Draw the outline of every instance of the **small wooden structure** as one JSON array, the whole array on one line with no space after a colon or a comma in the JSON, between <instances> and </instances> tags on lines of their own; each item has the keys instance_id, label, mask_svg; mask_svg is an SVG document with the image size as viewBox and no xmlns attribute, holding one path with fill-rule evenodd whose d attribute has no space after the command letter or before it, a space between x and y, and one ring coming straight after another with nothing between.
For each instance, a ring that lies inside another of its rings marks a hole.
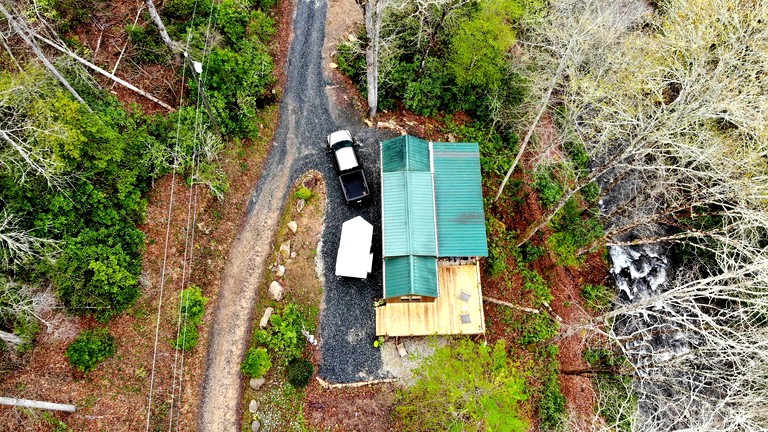
<instances>
[{"instance_id":1,"label":"small wooden structure","mask_svg":"<svg viewBox=\"0 0 768 432\"><path fill-rule=\"evenodd\" d=\"M485 324L482 303L482 293L478 266L476 262L455 265L446 261L441 261L438 270L441 296L433 302L391 303L376 308L376 334L380 336L415 336L461 334L481 334L485 332Z\"/></svg>"}]
</instances>

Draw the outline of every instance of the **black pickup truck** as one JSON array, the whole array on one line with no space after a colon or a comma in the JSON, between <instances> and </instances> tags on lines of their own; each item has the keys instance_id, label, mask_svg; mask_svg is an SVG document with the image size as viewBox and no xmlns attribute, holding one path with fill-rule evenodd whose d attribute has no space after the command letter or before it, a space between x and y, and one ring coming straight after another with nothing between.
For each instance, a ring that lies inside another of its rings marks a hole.
<instances>
[{"instance_id":1,"label":"black pickup truck","mask_svg":"<svg viewBox=\"0 0 768 432\"><path fill-rule=\"evenodd\" d=\"M326 151L332 154L335 170L338 177L347 203L359 203L369 195L369 189L361 161L356 151L356 144L351 134L348 130L342 130L331 133L327 138L327 146Z\"/></svg>"}]
</instances>

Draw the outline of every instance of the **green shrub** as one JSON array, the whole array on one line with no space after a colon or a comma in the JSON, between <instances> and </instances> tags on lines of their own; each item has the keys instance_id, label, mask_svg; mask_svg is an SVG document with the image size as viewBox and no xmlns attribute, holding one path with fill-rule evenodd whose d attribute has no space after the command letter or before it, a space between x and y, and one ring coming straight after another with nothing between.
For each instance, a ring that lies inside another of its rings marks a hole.
<instances>
[{"instance_id":1,"label":"green shrub","mask_svg":"<svg viewBox=\"0 0 768 432\"><path fill-rule=\"evenodd\" d=\"M311 362L307 361L306 359L298 358L289 362L286 369L287 381L293 386L297 388L303 388L307 386L314 372L314 367Z\"/></svg>"},{"instance_id":2,"label":"green shrub","mask_svg":"<svg viewBox=\"0 0 768 432\"><path fill-rule=\"evenodd\" d=\"M301 332L308 324L299 310L297 305L292 303L286 306L281 313L274 313L270 318L270 326L266 329L258 330L255 337L257 343L266 347L277 356L282 358L283 364L287 364L292 360L301 356L305 347L306 343L305 339Z\"/></svg>"},{"instance_id":3,"label":"green shrub","mask_svg":"<svg viewBox=\"0 0 768 432\"><path fill-rule=\"evenodd\" d=\"M581 294L589 306L596 310L601 310L610 307L615 297L615 295L611 289L602 285L595 285L587 284L582 287Z\"/></svg>"},{"instance_id":4,"label":"green shrub","mask_svg":"<svg viewBox=\"0 0 768 432\"><path fill-rule=\"evenodd\" d=\"M343 42L338 45L338 54L336 59L339 70L350 78L353 82L364 85L365 80L366 60L363 51L358 46L348 42Z\"/></svg>"},{"instance_id":5,"label":"green shrub","mask_svg":"<svg viewBox=\"0 0 768 432\"><path fill-rule=\"evenodd\" d=\"M173 344L174 348L188 351L194 348L198 342L199 336L198 327L201 323L205 310L204 308L209 299L203 296L200 288L194 285L190 285L187 289L183 290L180 294L180 311L183 324L176 339Z\"/></svg>"},{"instance_id":6,"label":"green shrub","mask_svg":"<svg viewBox=\"0 0 768 432\"><path fill-rule=\"evenodd\" d=\"M413 386L402 391L394 412L406 431L474 431L487 430L512 432L529 430L529 425L521 409L521 403L526 401L525 376L509 358L503 339L492 347L474 343L468 339L462 339L451 345L437 348L433 355L427 357L415 371L416 382Z\"/></svg>"},{"instance_id":7,"label":"green shrub","mask_svg":"<svg viewBox=\"0 0 768 432\"><path fill-rule=\"evenodd\" d=\"M265 348L261 348L251 347L248 351L241 367L242 372L247 376L257 378L262 376L270 369L272 365L270 357Z\"/></svg>"},{"instance_id":8,"label":"green shrub","mask_svg":"<svg viewBox=\"0 0 768 432\"><path fill-rule=\"evenodd\" d=\"M537 305L544 303L550 303L553 298L549 285L545 279L535 270L521 269L520 271L523 278L523 288L527 293L531 294Z\"/></svg>"},{"instance_id":9,"label":"green shrub","mask_svg":"<svg viewBox=\"0 0 768 432\"><path fill-rule=\"evenodd\" d=\"M552 371L545 377L541 391L541 398L538 406L540 421L540 430L550 431L554 431L559 429L566 415L565 404L566 401L559 384L556 371Z\"/></svg>"},{"instance_id":10,"label":"green shrub","mask_svg":"<svg viewBox=\"0 0 768 432\"><path fill-rule=\"evenodd\" d=\"M98 328L91 330L87 330L81 333L76 340L69 345L66 351L66 355L71 365L85 373L92 371L99 364L114 355L116 350L114 339L107 329L103 328Z\"/></svg>"},{"instance_id":11,"label":"green shrub","mask_svg":"<svg viewBox=\"0 0 768 432\"><path fill-rule=\"evenodd\" d=\"M557 322L552 317L545 313L540 313L538 314L527 314L524 319L523 326L523 333L520 342L523 345L529 345L543 342L553 338L557 335L559 326Z\"/></svg>"},{"instance_id":12,"label":"green shrub","mask_svg":"<svg viewBox=\"0 0 768 432\"><path fill-rule=\"evenodd\" d=\"M590 245L604 235L602 226L596 214L586 213L580 206L578 200L571 198L553 218L550 224L554 232L547 240L547 244L556 255L558 264L572 266L578 266L583 262L584 256L577 255L579 250Z\"/></svg>"},{"instance_id":13,"label":"green shrub","mask_svg":"<svg viewBox=\"0 0 768 432\"><path fill-rule=\"evenodd\" d=\"M313 196L312 191L307 188L303 186L297 190L294 194L294 198L300 199L307 200Z\"/></svg>"},{"instance_id":14,"label":"green shrub","mask_svg":"<svg viewBox=\"0 0 768 432\"><path fill-rule=\"evenodd\" d=\"M137 25L128 25L125 29L129 39L135 49L132 58L141 64L166 63L170 58L171 54L167 47L160 38L159 31L156 26L152 24L145 27Z\"/></svg>"},{"instance_id":15,"label":"green shrub","mask_svg":"<svg viewBox=\"0 0 768 432\"><path fill-rule=\"evenodd\" d=\"M543 256L547 254L547 249L544 247L539 245L535 245L527 241L521 248L521 253L523 258L523 262L530 263Z\"/></svg>"},{"instance_id":16,"label":"green shrub","mask_svg":"<svg viewBox=\"0 0 768 432\"><path fill-rule=\"evenodd\" d=\"M552 206L560 200L563 194L563 188L559 181L556 178L552 169L546 169L538 172L534 175L534 183L535 187L539 193L539 197L543 205L548 208Z\"/></svg>"}]
</instances>

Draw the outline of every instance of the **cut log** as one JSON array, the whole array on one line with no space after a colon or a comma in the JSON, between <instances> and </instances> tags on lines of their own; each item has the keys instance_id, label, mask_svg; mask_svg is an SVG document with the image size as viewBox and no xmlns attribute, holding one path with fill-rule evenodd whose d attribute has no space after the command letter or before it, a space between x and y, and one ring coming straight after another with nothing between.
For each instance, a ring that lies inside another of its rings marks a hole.
<instances>
[{"instance_id":1,"label":"cut log","mask_svg":"<svg viewBox=\"0 0 768 432\"><path fill-rule=\"evenodd\" d=\"M511 308L531 313L539 314L541 312L537 309L534 309L520 306L493 298L485 296L487 297L483 297L484 300L493 303L502 305Z\"/></svg>"},{"instance_id":2,"label":"cut log","mask_svg":"<svg viewBox=\"0 0 768 432\"><path fill-rule=\"evenodd\" d=\"M14 398L4 397L0 397L0 404L3 405L16 406L20 407L33 408L62 411L69 412L76 412L76 405L54 403L48 402Z\"/></svg>"},{"instance_id":3,"label":"cut log","mask_svg":"<svg viewBox=\"0 0 768 432\"><path fill-rule=\"evenodd\" d=\"M333 384L329 383L318 376L316 378L319 383L322 387L327 389L344 388L353 388L384 383L393 383L399 381L396 379L381 379L369 381L351 383L347 383Z\"/></svg>"},{"instance_id":4,"label":"cut log","mask_svg":"<svg viewBox=\"0 0 768 432\"><path fill-rule=\"evenodd\" d=\"M166 109L172 112L176 110L169 105L145 91L140 89L126 81L82 58L68 49L60 46L52 41L38 34L33 35L52 47L71 57L80 63L113 80L119 84L139 94L156 103Z\"/></svg>"}]
</instances>

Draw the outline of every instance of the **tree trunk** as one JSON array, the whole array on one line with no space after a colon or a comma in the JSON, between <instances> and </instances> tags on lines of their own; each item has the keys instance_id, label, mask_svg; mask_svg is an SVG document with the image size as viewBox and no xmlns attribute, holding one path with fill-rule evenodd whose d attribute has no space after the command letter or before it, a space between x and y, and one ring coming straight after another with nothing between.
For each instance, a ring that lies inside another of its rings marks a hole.
<instances>
[{"instance_id":1,"label":"tree trunk","mask_svg":"<svg viewBox=\"0 0 768 432\"><path fill-rule=\"evenodd\" d=\"M17 346L23 343L24 341L22 338L12 333L7 332L0 330L0 340L4 341L7 345Z\"/></svg>"},{"instance_id":2,"label":"tree trunk","mask_svg":"<svg viewBox=\"0 0 768 432\"><path fill-rule=\"evenodd\" d=\"M161 18L158 13L154 5L153 0L145 0L150 16L158 28L161 38L164 43L170 50L176 56L178 56L179 50L174 43L170 38L166 30Z\"/></svg>"},{"instance_id":3,"label":"tree trunk","mask_svg":"<svg viewBox=\"0 0 768 432\"><path fill-rule=\"evenodd\" d=\"M365 19L366 31L368 35L368 44L366 51L367 73L366 72L369 112L369 116L372 120L377 116L379 67L378 63L380 39L379 41L379 35L381 24L381 4L383 0L368 0L365 12Z\"/></svg>"},{"instance_id":4,"label":"tree trunk","mask_svg":"<svg viewBox=\"0 0 768 432\"><path fill-rule=\"evenodd\" d=\"M76 412L76 405L54 403L41 401L4 397L0 397L0 404L20 407L33 408L71 412Z\"/></svg>"},{"instance_id":5,"label":"tree trunk","mask_svg":"<svg viewBox=\"0 0 768 432\"><path fill-rule=\"evenodd\" d=\"M172 112L176 110L174 108L150 94L138 88L126 81L114 75L86 60L80 57L76 54L46 38L37 34L34 35L34 36L63 53L71 57L80 63L113 80L119 84L139 94L156 103L166 109Z\"/></svg>"},{"instance_id":6,"label":"tree trunk","mask_svg":"<svg viewBox=\"0 0 768 432\"><path fill-rule=\"evenodd\" d=\"M64 77L47 58L40 48L35 42L27 33L26 24L22 21L17 22L15 18L11 15L0 1L0 10L5 16L11 27L25 42L29 46L44 65L56 78L73 96L77 101L84 105L89 112L93 112L86 103ZM34 35L31 31L30 33Z\"/></svg>"},{"instance_id":7,"label":"tree trunk","mask_svg":"<svg viewBox=\"0 0 768 432\"><path fill-rule=\"evenodd\" d=\"M549 101L552 93L569 59L574 40L572 38L567 48L551 81L547 91L541 102L540 108L520 146L517 156L508 170L493 200L497 201L502 193L504 188L512 174L536 128L539 121L549 105Z\"/></svg>"}]
</instances>

